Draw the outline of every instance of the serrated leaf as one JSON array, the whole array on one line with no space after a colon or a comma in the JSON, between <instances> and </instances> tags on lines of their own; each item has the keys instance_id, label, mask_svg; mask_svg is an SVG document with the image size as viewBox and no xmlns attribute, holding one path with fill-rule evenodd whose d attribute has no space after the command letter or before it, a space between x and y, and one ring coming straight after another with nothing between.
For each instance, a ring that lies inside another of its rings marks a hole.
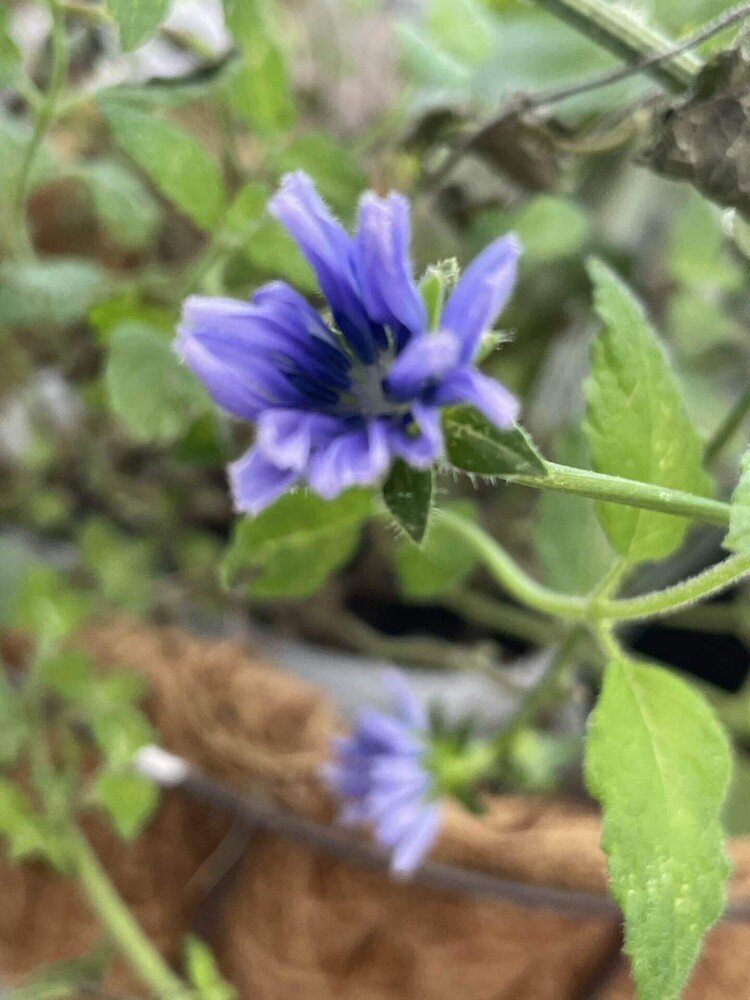
<instances>
[{"instance_id":1,"label":"serrated leaf","mask_svg":"<svg viewBox=\"0 0 750 1000\"><path fill-rule=\"evenodd\" d=\"M730 521L729 530L723 542L724 547L730 551L750 555L750 450L744 454L741 462L740 477L731 497Z\"/></svg>"},{"instance_id":2,"label":"serrated leaf","mask_svg":"<svg viewBox=\"0 0 750 1000\"><path fill-rule=\"evenodd\" d=\"M563 492L541 491L537 509L537 520L534 536L534 544L544 571L545 582L555 590L573 594L587 594L600 581L612 565L614 555L597 517L594 501ZM588 448L579 433L569 432L562 437L555 451L555 459L563 464L581 468L589 468Z\"/></svg>"},{"instance_id":3,"label":"serrated leaf","mask_svg":"<svg viewBox=\"0 0 750 1000\"><path fill-rule=\"evenodd\" d=\"M78 174L90 190L96 216L114 242L126 249L140 249L148 245L153 239L160 220L159 205L136 175L113 160L101 160L83 166Z\"/></svg>"},{"instance_id":4,"label":"serrated leaf","mask_svg":"<svg viewBox=\"0 0 750 1000\"><path fill-rule=\"evenodd\" d=\"M476 552L438 518L431 525L422 545L418 547L407 539L399 540L396 547L395 566L400 588L407 596L417 598L431 598L450 591L463 581L477 564ZM475 518L475 511L471 502L461 501L447 505L447 509L454 510L469 518Z\"/></svg>"},{"instance_id":5,"label":"serrated leaf","mask_svg":"<svg viewBox=\"0 0 750 1000\"><path fill-rule=\"evenodd\" d=\"M728 862L724 851L720 815L729 783L730 755L726 738L702 697L676 676L661 668L617 657L608 664L601 696L591 718L586 750L586 776L589 790L603 805L602 847L607 854L611 888L625 915L625 948L631 959L639 1000L676 1000L697 957L702 936L720 915L724 905Z\"/></svg>"},{"instance_id":6,"label":"serrated leaf","mask_svg":"<svg viewBox=\"0 0 750 1000\"><path fill-rule=\"evenodd\" d=\"M141 323L127 322L115 327L110 338L110 349L104 378L111 409L124 424L133 438L139 441L164 443L172 441L187 431L195 417L207 408L208 404L205 394L194 376L177 358L169 341L157 329Z\"/></svg>"},{"instance_id":7,"label":"serrated leaf","mask_svg":"<svg viewBox=\"0 0 750 1000\"><path fill-rule=\"evenodd\" d=\"M86 260L75 258L56 257L49 259L19 263L8 260L0 264L0 324L24 328L47 326L61 327L70 325L84 318L91 307L111 293L113 279L98 265Z\"/></svg>"},{"instance_id":8,"label":"serrated leaf","mask_svg":"<svg viewBox=\"0 0 750 1000\"><path fill-rule=\"evenodd\" d=\"M171 0L107 0L107 5L118 26L122 48L126 51L134 49L147 40L153 35L166 16Z\"/></svg>"},{"instance_id":9,"label":"serrated leaf","mask_svg":"<svg viewBox=\"0 0 750 1000\"><path fill-rule=\"evenodd\" d=\"M363 489L352 489L331 501L326 501L311 493L299 492L285 495L255 518L245 517L237 523L232 540L222 563L222 576L225 587L249 576L248 592L254 596L271 597L300 597L309 595L319 588L330 574L350 558L358 543L361 524L371 512L372 500L370 493Z\"/></svg>"},{"instance_id":10,"label":"serrated leaf","mask_svg":"<svg viewBox=\"0 0 750 1000\"><path fill-rule=\"evenodd\" d=\"M401 459L397 459L383 487L383 499L398 523L414 542L420 543L424 537L428 522L432 503L434 488L434 474L432 469L424 470L414 469Z\"/></svg>"},{"instance_id":11,"label":"serrated leaf","mask_svg":"<svg viewBox=\"0 0 750 1000\"><path fill-rule=\"evenodd\" d=\"M473 407L461 405L447 408L443 412L443 426L448 460L455 467L471 473L490 476L532 475L541 477L546 474L545 464L527 433L517 425L509 430L499 430Z\"/></svg>"},{"instance_id":12,"label":"serrated leaf","mask_svg":"<svg viewBox=\"0 0 750 1000\"><path fill-rule=\"evenodd\" d=\"M115 773L107 771L97 775L90 789L90 800L105 811L118 834L126 840L134 839L141 832L152 815L158 803L159 794L157 786L149 779L142 775L132 772Z\"/></svg>"},{"instance_id":13,"label":"serrated leaf","mask_svg":"<svg viewBox=\"0 0 750 1000\"><path fill-rule=\"evenodd\" d=\"M711 495L711 481L702 466L703 445L688 416L678 381L640 302L620 279L602 262L590 261L589 270L595 289L595 307L604 325L592 345L591 372L586 384L587 407L585 429L595 471L703 495ZM598 506L600 519L611 544L622 555L634 562L665 557L681 544L689 523L684 518L604 502Z\"/></svg>"},{"instance_id":14,"label":"serrated leaf","mask_svg":"<svg viewBox=\"0 0 750 1000\"><path fill-rule=\"evenodd\" d=\"M100 97L100 107L117 143L146 173L161 194L199 227L210 232L219 224L226 202L224 186L219 167L206 150L194 136L159 116L147 113L121 99Z\"/></svg>"}]
</instances>

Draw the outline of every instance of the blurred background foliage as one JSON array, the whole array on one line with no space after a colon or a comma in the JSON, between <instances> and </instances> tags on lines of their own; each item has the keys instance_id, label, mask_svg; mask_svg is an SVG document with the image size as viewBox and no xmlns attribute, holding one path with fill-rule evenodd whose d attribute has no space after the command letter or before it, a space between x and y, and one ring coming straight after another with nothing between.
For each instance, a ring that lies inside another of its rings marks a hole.
<instances>
[{"instance_id":1,"label":"blurred background foliage","mask_svg":"<svg viewBox=\"0 0 750 1000\"><path fill-rule=\"evenodd\" d=\"M179 621L248 614L288 633L410 662L458 667L494 664L550 639L508 605L502 628L486 604L491 590L469 555L435 531L425 552L376 525L362 529L363 507L297 511L292 516L340 529L314 574L284 551L287 526L239 524L234 541L223 468L247 442L247 430L221 415L170 349L181 301L191 291L242 296L267 279L283 277L314 299L318 294L312 274L280 227L264 213L267 199L284 170L304 168L344 221L352 222L362 189L403 189L413 198L415 271L446 257L466 262L494 237L512 227L525 245L520 284L503 321L508 336L486 365L524 399L524 421L545 453L574 465L588 462L579 432L592 314L584 261L592 252L612 260L643 295L669 348L698 428L708 439L747 386L750 239L736 215L635 162L637 129L620 134L624 110L636 121L659 87L643 75L554 104L546 113L512 118L443 173L447 146L460 142L514 93L559 87L618 64L615 58L534 3L511 0L402 0L183 0L146 6L144 19L124 17L119 2L60 0L56 25L45 3L14 0L0 11L0 625L14 623L17 591L30 565L50 564L90 595L91 607ZM588 501L547 493L540 501L519 487L466 486L443 480L440 500L468 504L534 572L562 591L585 591L611 556ZM741 694L725 707L748 739L746 596L741 593L715 614L715 635L701 638L698 619L631 638L662 657ZM636 14L680 38L730 6L723 0L652 0ZM706 530L674 558L674 575L703 566L718 556L719 540ZM729 488L742 444L739 433L723 453L717 479ZM32 130L52 89L57 97L37 148ZM733 40L736 30L714 37L701 51L705 57Z\"/></svg>"}]
</instances>

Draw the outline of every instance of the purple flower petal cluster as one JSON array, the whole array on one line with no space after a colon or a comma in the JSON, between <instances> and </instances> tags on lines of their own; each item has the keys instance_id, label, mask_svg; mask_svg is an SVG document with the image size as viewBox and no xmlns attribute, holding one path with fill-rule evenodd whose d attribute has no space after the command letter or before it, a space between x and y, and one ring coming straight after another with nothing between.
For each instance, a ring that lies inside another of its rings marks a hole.
<instances>
[{"instance_id":1,"label":"purple flower petal cluster","mask_svg":"<svg viewBox=\"0 0 750 1000\"><path fill-rule=\"evenodd\" d=\"M384 679L394 699L397 714L389 715L372 708L360 713L351 736L336 740L334 760L325 767L324 776L334 792L343 799L341 820L350 825L368 824L372 826L378 842L391 851L391 870L396 874L407 875L414 871L434 842L440 827L440 803L434 800L434 779L425 765L424 757L428 748L427 733L428 723L424 707L398 670L387 671Z\"/></svg>"},{"instance_id":2,"label":"purple flower petal cluster","mask_svg":"<svg viewBox=\"0 0 750 1000\"><path fill-rule=\"evenodd\" d=\"M328 323L293 288L280 280L262 286L248 302L225 298L191 297L185 303L176 343L177 351L222 408L257 425L256 444L229 468L236 509L255 514L296 483L305 483L323 498L333 498L351 485L377 483L397 456L415 468L427 468L444 453L439 408L456 403L473 404L500 428L511 425L517 413L516 399L499 383L481 374L472 364L482 333L491 328L513 289L520 248L514 236L502 237L488 246L465 271L445 304L438 330L430 331L426 310L414 280L409 254L410 216L408 200L394 192L383 198L367 192L360 201L357 231L351 236L334 218L304 172L286 175L269 205L270 212L288 229L316 274L331 311Z\"/></svg>"}]
</instances>

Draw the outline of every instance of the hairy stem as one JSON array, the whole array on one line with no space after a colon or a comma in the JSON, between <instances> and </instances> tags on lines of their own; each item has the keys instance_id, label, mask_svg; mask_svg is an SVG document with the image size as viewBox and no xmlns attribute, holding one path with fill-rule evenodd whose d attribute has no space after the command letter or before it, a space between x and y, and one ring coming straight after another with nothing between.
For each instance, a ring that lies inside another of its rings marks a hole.
<instances>
[{"instance_id":1,"label":"hairy stem","mask_svg":"<svg viewBox=\"0 0 750 1000\"><path fill-rule=\"evenodd\" d=\"M91 908L112 940L144 985L160 1000L191 1000L193 993L170 968L148 939L106 874L86 839L76 830L72 837L72 859L75 876Z\"/></svg>"},{"instance_id":2,"label":"hairy stem","mask_svg":"<svg viewBox=\"0 0 750 1000\"><path fill-rule=\"evenodd\" d=\"M524 609L479 592L468 590L457 590L439 597L440 604L465 619L494 631L505 633L513 637L538 646L547 646L559 640L561 635L561 629L558 624L538 616Z\"/></svg>"},{"instance_id":3,"label":"hairy stem","mask_svg":"<svg viewBox=\"0 0 750 1000\"><path fill-rule=\"evenodd\" d=\"M26 259L33 257L33 248L29 237L26 216L26 203L35 161L42 142L54 118L57 101L66 77L69 60L69 52L65 33L64 14L57 0L48 0L52 18L51 41L52 63L49 83L44 96L36 109L34 129L24 154L12 202L10 230L13 242L12 251L17 258Z\"/></svg>"},{"instance_id":4,"label":"hairy stem","mask_svg":"<svg viewBox=\"0 0 750 1000\"><path fill-rule=\"evenodd\" d=\"M674 40L655 29L643 23L622 6L609 0L538 0L541 6L615 55L629 62L636 62L648 59L674 47ZM646 67L649 74L663 86L672 92L681 93L694 82L703 65L703 61L690 52L681 52Z\"/></svg>"},{"instance_id":5,"label":"hairy stem","mask_svg":"<svg viewBox=\"0 0 750 1000\"><path fill-rule=\"evenodd\" d=\"M543 477L517 475L506 477L512 482L534 488L571 493L590 498L671 514L722 527L728 527L730 508L728 504L682 491L669 489L664 487L547 462L547 475Z\"/></svg>"}]
</instances>

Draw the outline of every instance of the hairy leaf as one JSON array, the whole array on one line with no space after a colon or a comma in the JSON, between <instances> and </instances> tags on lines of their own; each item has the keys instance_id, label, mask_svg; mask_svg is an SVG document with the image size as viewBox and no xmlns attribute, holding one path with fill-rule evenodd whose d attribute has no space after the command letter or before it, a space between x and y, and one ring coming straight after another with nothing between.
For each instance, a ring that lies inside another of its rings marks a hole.
<instances>
[{"instance_id":1,"label":"hairy leaf","mask_svg":"<svg viewBox=\"0 0 750 1000\"><path fill-rule=\"evenodd\" d=\"M586 773L589 789L602 804L604 815L602 845L608 857L611 888L625 915L626 943L640 1000L676 1000L698 954L701 938L722 912L729 864L724 852L720 815L730 778L730 755L726 739L704 699L684 682L662 668L616 657L607 666L602 694L591 719L586 751Z\"/></svg>"},{"instance_id":2,"label":"hairy leaf","mask_svg":"<svg viewBox=\"0 0 750 1000\"><path fill-rule=\"evenodd\" d=\"M507 476L518 474L544 476L546 472L545 464L526 432L517 426L509 430L499 430L473 407L462 405L448 408L443 412L443 425L448 459L452 465L467 472L491 476Z\"/></svg>"},{"instance_id":3,"label":"hairy leaf","mask_svg":"<svg viewBox=\"0 0 750 1000\"><path fill-rule=\"evenodd\" d=\"M712 485L702 466L703 444L689 420L679 385L663 349L646 316L643 307L622 281L605 264L595 260L588 265L595 290L595 307L604 324L592 347L591 373L586 386L587 408L585 429L596 471L708 496ZM632 561L664 558L681 543L689 523L683 518L604 502L598 508L602 524L613 547Z\"/></svg>"},{"instance_id":4,"label":"hairy leaf","mask_svg":"<svg viewBox=\"0 0 750 1000\"><path fill-rule=\"evenodd\" d=\"M245 517L237 523L231 543L222 564L224 586L229 586L239 578L250 579L248 590L252 595L267 597L287 596L300 597L311 594L323 584L327 576L350 558L358 543L360 525L371 512L372 498L367 490L353 488L332 501L326 501L311 493L299 492L285 495L255 518Z\"/></svg>"},{"instance_id":5,"label":"hairy leaf","mask_svg":"<svg viewBox=\"0 0 750 1000\"><path fill-rule=\"evenodd\" d=\"M424 537L428 522L434 490L434 474L432 470L422 470L414 469L401 459L397 459L383 489L383 497L389 509L398 523L414 542L420 543Z\"/></svg>"}]
</instances>

